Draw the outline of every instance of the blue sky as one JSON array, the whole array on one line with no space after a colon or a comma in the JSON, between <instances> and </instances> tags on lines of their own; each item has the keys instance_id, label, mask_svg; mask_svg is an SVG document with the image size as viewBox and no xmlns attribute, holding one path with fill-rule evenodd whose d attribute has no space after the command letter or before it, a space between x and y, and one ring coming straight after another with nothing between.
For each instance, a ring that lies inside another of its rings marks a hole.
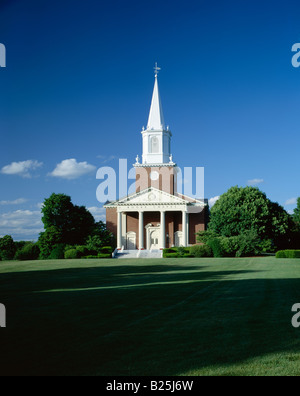
<instances>
[{"instance_id":1,"label":"blue sky","mask_svg":"<svg viewBox=\"0 0 300 396\"><path fill-rule=\"evenodd\" d=\"M274 201L278 202L291 212L295 206L295 198L299 197L300 134L299 128L300 70L291 65L293 43L300 42L299 1L242 1L163 0L156 2L145 0L84 1L2 0L0 4L0 42L7 47L7 68L0 68L0 235L11 234L17 239L35 239L41 230L40 205L52 192L71 195L74 204L87 206L99 220L104 214L96 198L97 187L96 170L103 166L117 167L119 158L128 158L130 165L142 152L141 129L147 122L154 82L153 67L156 61L162 67L159 82L165 118L173 133L172 150L174 159L180 167L205 167L205 194L208 199L221 195L234 185L256 184Z\"/></svg>"}]
</instances>

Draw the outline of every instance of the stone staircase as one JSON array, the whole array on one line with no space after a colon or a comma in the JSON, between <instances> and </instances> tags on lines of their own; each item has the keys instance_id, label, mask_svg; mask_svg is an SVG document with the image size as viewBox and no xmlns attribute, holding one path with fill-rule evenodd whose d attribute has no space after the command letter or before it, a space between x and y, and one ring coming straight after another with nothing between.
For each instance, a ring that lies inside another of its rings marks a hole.
<instances>
[{"instance_id":1,"label":"stone staircase","mask_svg":"<svg viewBox=\"0 0 300 396\"><path fill-rule=\"evenodd\" d=\"M123 250L116 252L116 253L114 258L119 259L161 259L163 254L161 250L140 250L142 251L136 250Z\"/></svg>"}]
</instances>

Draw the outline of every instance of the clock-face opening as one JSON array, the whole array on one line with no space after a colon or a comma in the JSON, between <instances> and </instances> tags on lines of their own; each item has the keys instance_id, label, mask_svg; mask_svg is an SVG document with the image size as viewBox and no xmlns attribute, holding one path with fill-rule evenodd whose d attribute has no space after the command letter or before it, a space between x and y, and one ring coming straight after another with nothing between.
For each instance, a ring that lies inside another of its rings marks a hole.
<instances>
[{"instance_id":1,"label":"clock-face opening","mask_svg":"<svg viewBox=\"0 0 300 396\"><path fill-rule=\"evenodd\" d=\"M151 171L150 177L152 181L157 181L159 178L159 173L157 171L153 171L152 173Z\"/></svg>"}]
</instances>

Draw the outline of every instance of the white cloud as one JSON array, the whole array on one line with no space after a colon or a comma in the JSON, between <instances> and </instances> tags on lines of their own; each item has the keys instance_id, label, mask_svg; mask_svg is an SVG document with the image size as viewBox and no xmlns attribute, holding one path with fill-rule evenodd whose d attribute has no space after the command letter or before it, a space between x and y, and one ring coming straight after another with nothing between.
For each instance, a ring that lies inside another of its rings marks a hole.
<instances>
[{"instance_id":1,"label":"white cloud","mask_svg":"<svg viewBox=\"0 0 300 396\"><path fill-rule=\"evenodd\" d=\"M297 205L297 198L290 198L292 199L288 199L285 203L285 205Z\"/></svg>"},{"instance_id":2,"label":"white cloud","mask_svg":"<svg viewBox=\"0 0 300 396\"><path fill-rule=\"evenodd\" d=\"M264 179L257 179L259 178L256 179L248 180L248 185L253 186L258 185L264 183Z\"/></svg>"},{"instance_id":3,"label":"white cloud","mask_svg":"<svg viewBox=\"0 0 300 396\"><path fill-rule=\"evenodd\" d=\"M28 160L26 161L17 162L13 162L10 164L5 166L1 169L1 173L7 175L17 175L25 178L29 178L32 177L31 172L39 168L44 164L35 160Z\"/></svg>"},{"instance_id":4,"label":"white cloud","mask_svg":"<svg viewBox=\"0 0 300 396\"><path fill-rule=\"evenodd\" d=\"M36 240L40 232L42 232L44 228L41 219L41 211L19 210L16 211L0 214L0 236L7 235L11 235L16 240L25 239Z\"/></svg>"},{"instance_id":5,"label":"white cloud","mask_svg":"<svg viewBox=\"0 0 300 396\"><path fill-rule=\"evenodd\" d=\"M0 201L0 205L19 205L27 202L27 199L21 198L18 199L10 201L6 201L4 200Z\"/></svg>"},{"instance_id":6,"label":"white cloud","mask_svg":"<svg viewBox=\"0 0 300 396\"><path fill-rule=\"evenodd\" d=\"M94 207L87 208L94 217L96 221L105 221L106 217L106 210L104 208Z\"/></svg>"},{"instance_id":7,"label":"white cloud","mask_svg":"<svg viewBox=\"0 0 300 396\"><path fill-rule=\"evenodd\" d=\"M52 173L50 173L50 176L57 177L65 179L70 179L68 180L76 179L82 176L90 173L95 171L96 167L87 163L88 162L82 162L78 163L76 159L67 159L58 164Z\"/></svg>"},{"instance_id":8,"label":"white cloud","mask_svg":"<svg viewBox=\"0 0 300 396\"><path fill-rule=\"evenodd\" d=\"M209 201L209 206L210 208L214 206L215 203L219 200L220 196L215 196L217 197L214 197L210 199L209 199L208 203Z\"/></svg>"}]
</instances>

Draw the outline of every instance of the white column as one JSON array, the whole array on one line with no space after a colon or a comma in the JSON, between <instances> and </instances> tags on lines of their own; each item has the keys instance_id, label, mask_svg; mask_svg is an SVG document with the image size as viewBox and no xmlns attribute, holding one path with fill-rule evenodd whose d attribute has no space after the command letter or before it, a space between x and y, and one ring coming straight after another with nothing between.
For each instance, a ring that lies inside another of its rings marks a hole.
<instances>
[{"instance_id":1,"label":"white column","mask_svg":"<svg viewBox=\"0 0 300 396\"><path fill-rule=\"evenodd\" d=\"M183 211L182 214L182 224L183 240L183 246L186 247L187 245L187 215L186 211Z\"/></svg>"},{"instance_id":2,"label":"white column","mask_svg":"<svg viewBox=\"0 0 300 396\"><path fill-rule=\"evenodd\" d=\"M121 250L122 246L122 212L118 212L117 215L117 249L120 250Z\"/></svg>"},{"instance_id":3,"label":"white column","mask_svg":"<svg viewBox=\"0 0 300 396\"><path fill-rule=\"evenodd\" d=\"M190 219L189 213L187 213L187 239L186 237L187 241L187 245L188 247L190 242L188 241L190 240L189 235L189 219L190 221L189 217Z\"/></svg>"},{"instance_id":4,"label":"white column","mask_svg":"<svg viewBox=\"0 0 300 396\"><path fill-rule=\"evenodd\" d=\"M127 227L127 216L126 212L124 213L122 213L122 239L121 246L126 246L127 240L126 241Z\"/></svg>"},{"instance_id":5,"label":"white column","mask_svg":"<svg viewBox=\"0 0 300 396\"><path fill-rule=\"evenodd\" d=\"M161 211L161 248L164 249L166 248L166 227L165 216L165 212L163 211Z\"/></svg>"},{"instance_id":6,"label":"white column","mask_svg":"<svg viewBox=\"0 0 300 396\"><path fill-rule=\"evenodd\" d=\"M142 250L144 249L144 214L143 212L139 212L139 249Z\"/></svg>"}]
</instances>

